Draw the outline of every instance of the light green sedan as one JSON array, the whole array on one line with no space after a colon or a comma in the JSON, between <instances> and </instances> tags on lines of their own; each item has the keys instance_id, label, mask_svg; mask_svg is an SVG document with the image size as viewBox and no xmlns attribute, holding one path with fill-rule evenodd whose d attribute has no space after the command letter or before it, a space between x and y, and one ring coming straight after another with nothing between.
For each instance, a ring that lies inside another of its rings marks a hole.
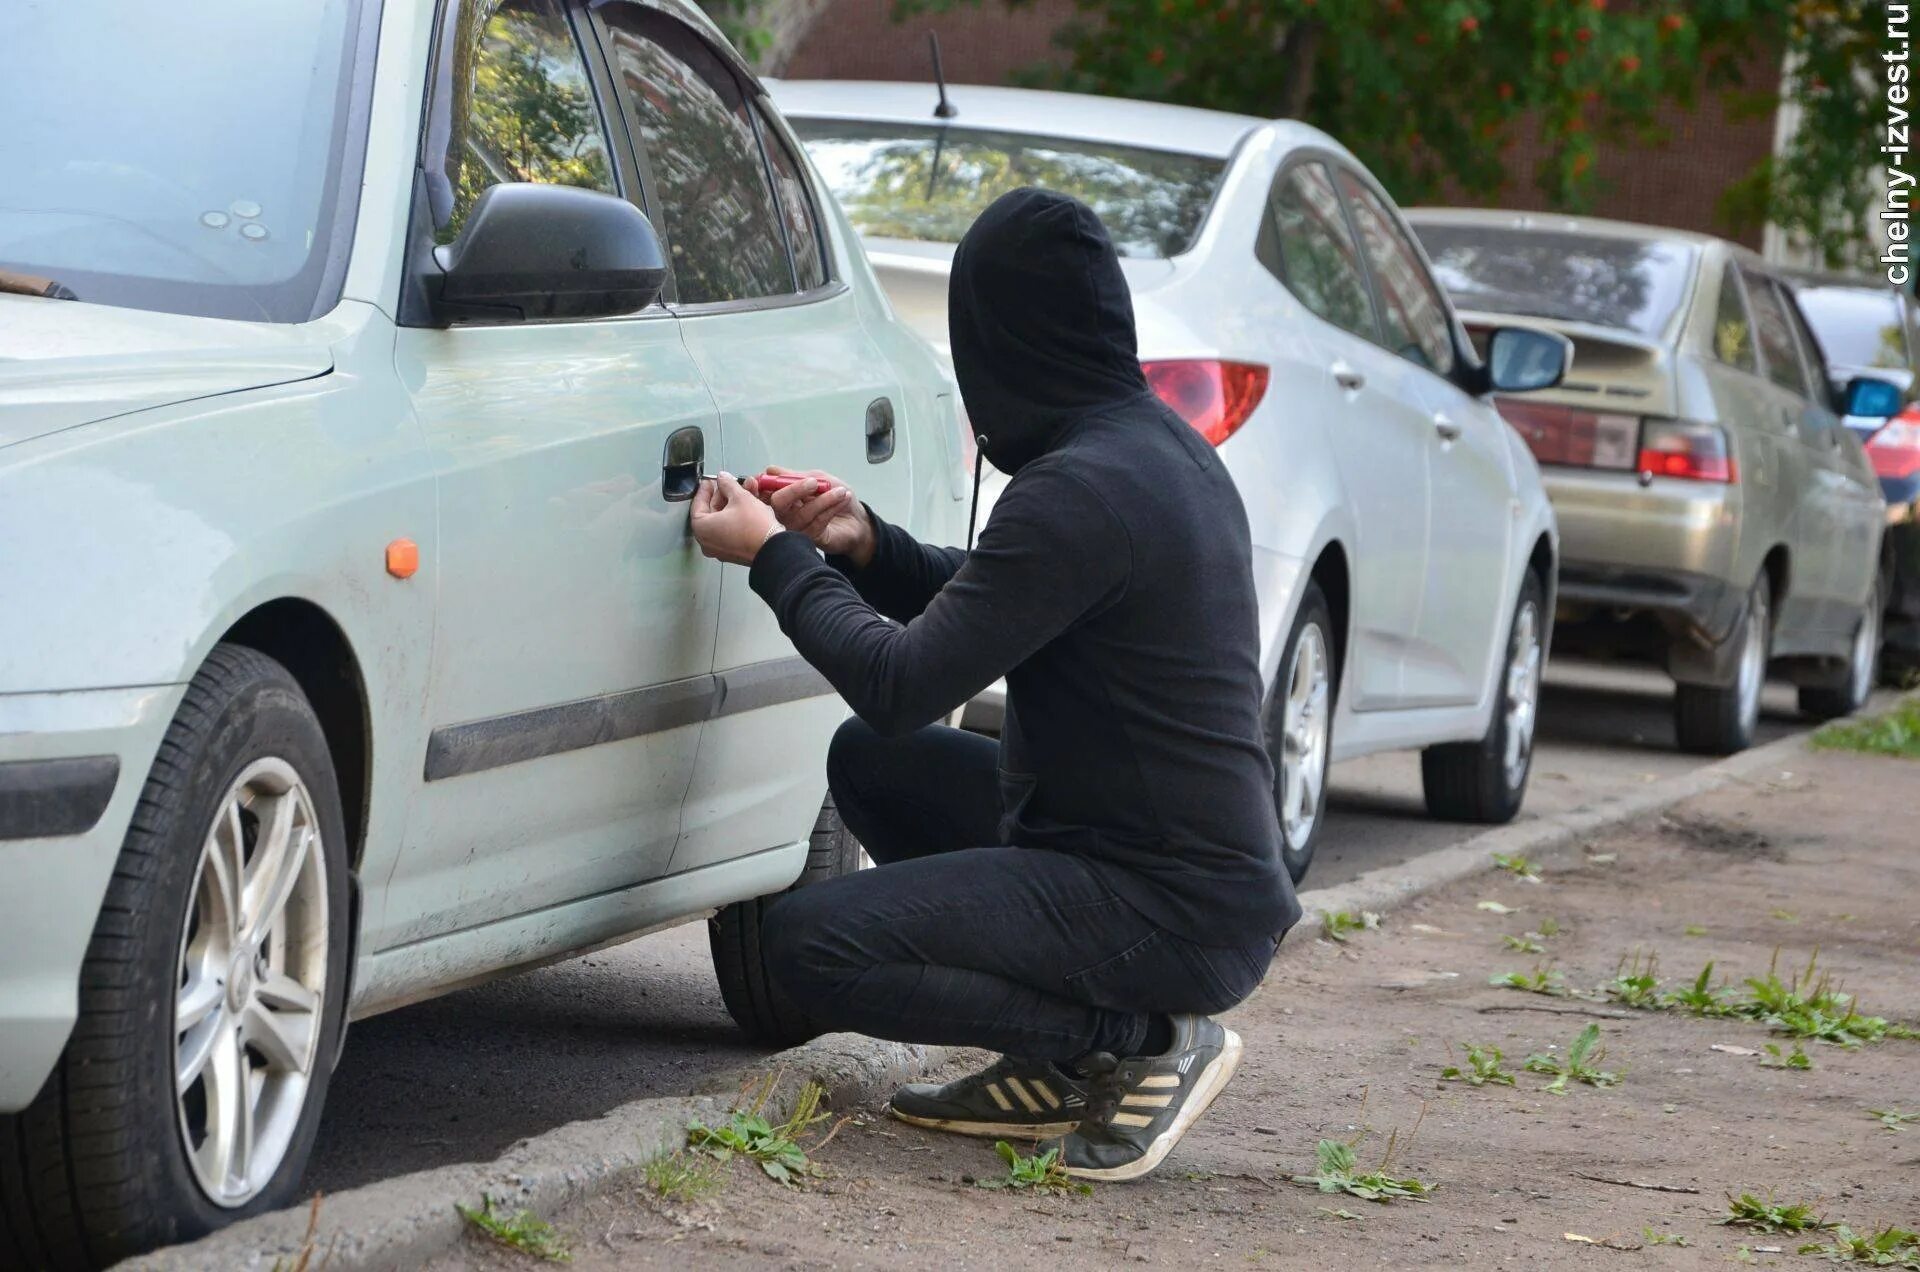
<instances>
[{"instance_id":1,"label":"light green sedan","mask_svg":"<svg viewBox=\"0 0 1920 1272\"><path fill-rule=\"evenodd\" d=\"M945 372L891 314L847 225L749 71L691 4L570 0L205 0L180 6L5 5L0 198L0 1266L81 1267L196 1234L293 1197L348 1020L710 913L727 1003L757 1038L792 1040L809 1026L771 992L758 957L758 899L857 864L858 850L824 802L824 751L846 708L796 655L744 578L698 553L685 514L700 472L799 462L845 474L883 515L932 540L956 541L966 511L957 417Z\"/></svg>"}]
</instances>

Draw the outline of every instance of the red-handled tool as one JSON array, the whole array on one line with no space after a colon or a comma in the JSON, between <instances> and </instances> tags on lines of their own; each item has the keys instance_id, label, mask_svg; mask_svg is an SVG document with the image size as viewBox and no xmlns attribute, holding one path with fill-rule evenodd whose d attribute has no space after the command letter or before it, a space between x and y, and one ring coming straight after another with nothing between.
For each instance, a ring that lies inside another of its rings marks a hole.
<instances>
[{"instance_id":1,"label":"red-handled tool","mask_svg":"<svg viewBox=\"0 0 1920 1272\"><path fill-rule=\"evenodd\" d=\"M763 495L770 495L778 491L783 490L796 483L806 481L820 481L823 487L818 493L823 493L834 488L835 483L803 474L757 474L752 478L757 492Z\"/></svg>"}]
</instances>

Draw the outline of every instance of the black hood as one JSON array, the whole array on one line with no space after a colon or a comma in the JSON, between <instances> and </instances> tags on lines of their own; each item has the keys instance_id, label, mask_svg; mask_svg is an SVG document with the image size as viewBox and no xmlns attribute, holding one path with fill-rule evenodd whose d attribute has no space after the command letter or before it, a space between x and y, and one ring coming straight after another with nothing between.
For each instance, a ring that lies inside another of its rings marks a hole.
<instances>
[{"instance_id":1,"label":"black hood","mask_svg":"<svg viewBox=\"0 0 1920 1272\"><path fill-rule=\"evenodd\" d=\"M1128 287L1105 226L1088 206L1073 197L1027 187L1001 196L974 222L955 250L949 284L949 334L955 373L972 426L989 461L1009 474L1048 450L1065 425L1092 412L1148 392L1138 360L1134 318Z\"/></svg>"}]
</instances>

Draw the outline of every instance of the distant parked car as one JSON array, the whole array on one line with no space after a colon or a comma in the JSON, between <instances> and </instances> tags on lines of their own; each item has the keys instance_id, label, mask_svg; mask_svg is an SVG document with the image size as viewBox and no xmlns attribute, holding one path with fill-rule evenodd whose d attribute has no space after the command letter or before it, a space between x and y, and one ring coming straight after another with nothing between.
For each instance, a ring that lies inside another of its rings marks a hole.
<instances>
[{"instance_id":1,"label":"distant parked car","mask_svg":"<svg viewBox=\"0 0 1920 1272\"><path fill-rule=\"evenodd\" d=\"M1470 210L1415 210L1409 216L1476 338L1501 322L1524 321L1572 338L1575 368L1554 391L1524 400L1502 399L1501 408L1541 462L1563 532L1559 629L1563 650L1649 655L1676 679L1675 721L1679 744L1690 752L1731 753L1751 744L1769 670L1798 684L1801 709L1817 718L1845 714L1864 702L1874 682L1879 626L1878 561L1884 511L1877 480L1857 438L1839 422L1837 397L1791 290L1771 267L1735 244L1700 235L1608 221ZM1853 401L1865 404L1888 386L1864 378L1853 385Z\"/></svg>"},{"instance_id":2,"label":"distant parked car","mask_svg":"<svg viewBox=\"0 0 1920 1272\"><path fill-rule=\"evenodd\" d=\"M95 1267L293 1200L348 1021L492 976L707 915L725 1001L755 1037L793 1040L812 1026L774 991L759 951L760 899L858 866L860 851L825 800L824 756L846 706L795 654L765 606L691 541L686 510L702 468L802 461L858 477L861 496L938 542L960 536L957 429L946 371L888 310L854 236L745 66L697 9L679 0L400 0L288 4L206 0L183 6L0 5L6 194L0 214L0 1268Z\"/></svg>"},{"instance_id":3,"label":"distant parked car","mask_svg":"<svg viewBox=\"0 0 1920 1272\"><path fill-rule=\"evenodd\" d=\"M1861 437L1888 506L1883 571L1882 679L1900 685L1920 668L1920 400L1915 371L1920 350L1920 308L1913 297L1881 282L1831 275L1791 276L1803 312L1825 351L1830 377L1839 385L1862 373L1886 380L1900 388L1899 411L1890 420L1877 415L1849 415L1844 420Z\"/></svg>"},{"instance_id":4,"label":"distant parked car","mask_svg":"<svg viewBox=\"0 0 1920 1272\"><path fill-rule=\"evenodd\" d=\"M1297 123L1069 94L972 87L953 90L954 117L938 118L927 85L776 82L769 86L861 235L896 309L940 347L945 344L947 274L955 244L977 213L1007 188L1034 183L1081 196L1104 219L1122 256L1138 319L1140 356L1150 386L1216 447L1236 481L1251 519L1276 800L1289 870L1301 877L1324 822L1328 760L1391 748L1422 747L1426 804L1437 816L1492 821L1511 819L1524 797L1555 586L1556 532L1534 463L1488 402L1490 390L1517 392L1555 383L1566 361L1565 340L1518 328L1494 334L1488 362L1473 351L1394 205L1361 164L1331 137Z\"/></svg>"}]
</instances>

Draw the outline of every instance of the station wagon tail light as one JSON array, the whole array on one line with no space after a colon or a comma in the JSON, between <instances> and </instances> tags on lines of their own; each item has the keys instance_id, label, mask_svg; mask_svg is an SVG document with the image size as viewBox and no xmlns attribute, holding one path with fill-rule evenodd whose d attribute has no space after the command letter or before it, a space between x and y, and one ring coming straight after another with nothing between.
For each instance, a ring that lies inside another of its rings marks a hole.
<instances>
[{"instance_id":1,"label":"station wagon tail light","mask_svg":"<svg viewBox=\"0 0 1920 1272\"><path fill-rule=\"evenodd\" d=\"M1141 363L1147 382L1159 398L1214 446L1219 446L1243 425L1261 402L1269 382L1269 369L1261 365L1210 359L1146 360Z\"/></svg>"},{"instance_id":2,"label":"station wagon tail light","mask_svg":"<svg viewBox=\"0 0 1920 1272\"><path fill-rule=\"evenodd\" d=\"M1737 474L1725 431L1714 425L1691 422L1647 419L1643 426L1637 469L1642 475L1727 484L1737 482Z\"/></svg>"},{"instance_id":3,"label":"station wagon tail light","mask_svg":"<svg viewBox=\"0 0 1920 1272\"><path fill-rule=\"evenodd\" d=\"M1497 408L1528 446L1540 464L1631 471L1634 467L1640 447L1641 419L1636 415L1592 411L1567 405L1502 396L1495 399Z\"/></svg>"},{"instance_id":4,"label":"station wagon tail light","mask_svg":"<svg viewBox=\"0 0 1920 1272\"><path fill-rule=\"evenodd\" d=\"M1912 418L1896 418L1882 427L1865 442L1866 450L1878 478L1898 480L1911 477L1920 472L1920 421Z\"/></svg>"}]
</instances>

